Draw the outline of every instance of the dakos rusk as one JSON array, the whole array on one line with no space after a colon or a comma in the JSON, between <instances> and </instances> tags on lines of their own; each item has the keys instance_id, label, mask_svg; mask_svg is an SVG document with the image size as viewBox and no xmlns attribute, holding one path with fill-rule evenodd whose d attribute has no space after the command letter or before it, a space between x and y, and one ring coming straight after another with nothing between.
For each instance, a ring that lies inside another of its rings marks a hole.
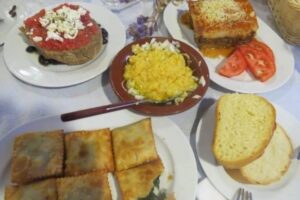
<instances>
[{"instance_id":1,"label":"dakos rusk","mask_svg":"<svg viewBox=\"0 0 300 200\"><path fill-rule=\"evenodd\" d=\"M239 94L227 94L223 96L218 100L216 108L216 121L214 133L214 138L212 147L213 153L218 163L229 169L238 169L250 163L260 157L269 143L273 135L276 125L275 121L276 119L276 111L272 104L262 97L252 94Z\"/></svg>"}]
</instances>

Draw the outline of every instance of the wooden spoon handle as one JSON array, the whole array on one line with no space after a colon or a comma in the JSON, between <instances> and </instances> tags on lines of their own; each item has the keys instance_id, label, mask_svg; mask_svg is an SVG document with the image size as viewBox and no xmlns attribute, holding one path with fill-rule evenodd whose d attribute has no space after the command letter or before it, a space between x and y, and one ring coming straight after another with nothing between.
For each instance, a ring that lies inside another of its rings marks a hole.
<instances>
[{"instance_id":1,"label":"wooden spoon handle","mask_svg":"<svg viewBox=\"0 0 300 200\"><path fill-rule=\"evenodd\" d=\"M106 113L123 109L128 108L133 106L138 105L144 102L145 101L132 100L134 101L129 101L112 104L86 109L81 110L68 113L65 113L61 115L61 120L64 122L83 118L95 115Z\"/></svg>"}]
</instances>

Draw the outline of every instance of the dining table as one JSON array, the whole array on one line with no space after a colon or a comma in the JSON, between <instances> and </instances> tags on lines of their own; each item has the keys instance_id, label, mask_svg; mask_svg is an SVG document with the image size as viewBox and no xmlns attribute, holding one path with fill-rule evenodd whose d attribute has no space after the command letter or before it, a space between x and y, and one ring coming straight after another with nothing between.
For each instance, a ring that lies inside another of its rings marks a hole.
<instances>
[{"instance_id":1,"label":"dining table","mask_svg":"<svg viewBox=\"0 0 300 200\"><path fill-rule=\"evenodd\" d=\"M57 116L61 114L83 109L105 105L119 102L119 99L115 93L110 83L109 74L109 68L101 74L87 81L74 85L56 88L35 86L27 83L19 79L8 70L3 54L6 43L0 49L0 140L9 134L10 130L34 120L51 116ZM227 93L234 93L235 91L228 90L217 84L210 80L208 89L202 100L191 108L183 112L166 116L178 126L185 135L196 155L195 138L198 124L207 109L216 102L219 97ZM300 120L300 81L300 46L287 44L293 53L294 61L294 70L290 79L283 85L279 88L269 92L258 94L278 105ZM126 29L131 23L135 22L138 16L142 15L146 16L151 15L153 8L153 0L141 0L130 6L120 10L112 10L113 13L118 16ZM281 35L277 28L273 17L266 0L250 0L258 16L274 31L279 35ZM59 0L48 1L36 0L23 0L26 12L31 13L43 7L64 2ZM158 20L158 29L152 34L158 36L171 37L162 19L162 15ZM202 169L200 163L197 159L198 177L199 183L207 178ZM96 4L100 6L105 6L101 0L78 0L76 1ZM127 35L126 42L128 45L134 39ZM200 189L201 193L207 189ZM139 115L148 116L139 112ZM130 113L136 111L129 109ZM205 198L198 197L200 200ZM17 54L15 59L18 59Z\"/></svg>"}]
</instances>

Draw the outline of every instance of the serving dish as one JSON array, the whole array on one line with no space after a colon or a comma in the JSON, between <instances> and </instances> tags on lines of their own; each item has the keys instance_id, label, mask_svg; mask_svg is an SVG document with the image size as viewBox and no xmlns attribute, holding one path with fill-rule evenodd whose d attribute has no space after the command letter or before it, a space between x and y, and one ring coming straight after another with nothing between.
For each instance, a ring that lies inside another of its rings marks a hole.
<instances>
[{"instance_id":1,"label":"serving dish","mask_svg":"<svg viewBox=\"0 0 300 200\"><path fill-rule=\"evenodd\" d=\"M152 117L152 123L157 151L165 167L165 171L162 176L161 187L169 190L166 192L174 193L177 200L191 199L195 199L195 191L197 183L197 168L193 152L183 132L171 121L165 117L160 117L158 118ZM0 198L3 198L4 192L4 187L9 183L11 166L12 144L16 136L29 131L38 131L58 129L64 129L65 132L69 132L79 130L90 130L104 128L114 128L129 124L143 118L142 116L126 111L115 112L65 123L60 120L59 116L44 118L22 125L8 133L4 136L0 138L0 154L1 158L0 169L1 178L0 185ZM109 179L111 187L113 199L120 199L120 194L116 187L116 183L114 178L110 175ZM170 180L170 174L172 178Z\"/></svg>"},{"instance_id":2,"label":"serving dish","mask_svg":"<svg viewBox=\"0 0 300 200\"><path fill-rule=\"evenodd\" d=\"M257 18L259 27L256 36L257 39L262 41L268 45L272 49L275 56L276 67L276 73L270 80L265 82L261 82L257 80L247 72L244 72L238 76L231 78L227 78L222 76L217 73L217 69L224 60L224 57L212 58L207 57L203 56L208 66L211 80L221 86L227 89L234 91L246 93L262 93L271 91L276 89L282 86L289 80L293 73L294 69L294 58L292 52L287 44L264 22L258 17ZM180 17L182 13L188 10L188 6L186 2L181 3L178 7L171 3L165 9L163 18L166 26L170 34L175 38L179 40L184 41L198 49L198 47L194 40L194 35L193 31L180 23Z\"/></svg>"},{"instance_id":3,"label":"serving dish","mask_svg":"<svg viewBox=\"0 0 300 200\"><path fill-rule=\"evenodd\" d=\"M108 31L108 42L96 58L89 62L81 65L72 66L66 65L54 65L50 67L46 67L40 64L37 59L38 55L26 53L26 49L28 45L21 35L18 29L21 25L22 22L18 23L9 33L6 42L4 50L4 59L8 69L13 75L23 81L36 86L47 87L62 87L69 86L81 83L91 79L105 71L108 67L114 55L125 45L126 39L125 29L122 23L118 17L106 8L96 4L72 2L74 4L79 5L90 11L91 15L100 25ZM56 6L48 6L52 8Z\"/></svg>"},{"instance_id":4,"label":"serving dish","mask_svg":"<svg viewBox=\"0 0 300 200\"><path fill-rule=\"evenodd\" d=\"M196 140L197 156L206 175L213 186L223 195L228 199L232 199L239 187L251 191L255 200L271 199L274 200L286 199L297 200L299 195L298 182L300 175L300 163L297 159L297 154L299 153L300 137L297 131L300 127L299 121L281 107L273 104L276 110L277 121L286 132L290 138L294 149L294 153L288 170L282 178L278 181L268 185L258 185L246 184L238 182L229 176L223 167L217 163L212 152L212 146L215 121L215 114L216 104L213 104L205 113L199 123L196 134Z\"/></svg>"},{"instance_id":5,"label":"serving dish","mask_svg":"<svg viewBox=\"0 0 300 200\"><path fill-rule=\"evenodd\" d=\"M200 79L201 75L205 81L204 87L200 83L195 90L188 95L185 100L177 105L174 103L168 103L164 104L160 103L149 103L132 107L137 111L151 115L166 115L178 113L182 112L190 108L199 102L203 97L208 87L209 83L209 74L207 66L201 55L193 48L186 44L177 40L168 38L160 37L155 37L155 40L159 42L167 40L179 42L180 47L179 48L182 53L186 53L190 56L191 62L190 66L193 72L194 76ZM121 101L128 101L135 100L134 96L128 93L128 91L124 84L124 68L128 58L132 53L131 47L135 44L143 44L150 41L154 38L146 38L137 41L130 44L125 47L117 54L112 62L110 69L110 81L113 88L116 94L117 94Z\"/></svg>"}]
</instances>

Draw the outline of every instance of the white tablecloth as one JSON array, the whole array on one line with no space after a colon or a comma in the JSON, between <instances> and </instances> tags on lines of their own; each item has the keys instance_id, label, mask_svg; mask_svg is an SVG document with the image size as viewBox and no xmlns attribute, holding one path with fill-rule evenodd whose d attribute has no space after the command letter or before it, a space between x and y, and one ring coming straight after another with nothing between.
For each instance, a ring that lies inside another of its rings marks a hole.
<instances>
[{"instance_id":1,"label":"white tablecloth","mask_svg":"<svg viewBox=\"0 0 300 200\"><path fill-rule=\"evenodd\" d=\"M108 73L106 72L87 82L74 86L56 89L47 89L29 85L15 78L6 68L3 58L3 47L0 47L0 138L7 133L11 129L32 120L47 116L55 115L80 109L103 105L118 101L109 83L108 77ZM261 94L271 101L280 105L300 120L300 105L298 104L300 99L300 47L295 47L291 46L295 60L295 70L293 76L285 85L278 89L269 93ZM204 111L221 95L227 92L231 92L213 83L211 83L204 100L193 108L185 112L168 117L178 125L190 140L194 140L194 136L199 121ZM146 15L151 13L151 0L144 0L139 3L131 7L116 13L120 18L126 27L135 20L138 15L142 14ZM265 0L252 0L255 9L259 17L260 17L277 32L271 15ZM51 3L57 3L63 1L43 1L25 0L25 5L29 11L38 9L38 7L45 6ZM167 30L161 21L157 35L168 35ZM101 0L87 0L84 2L89 2L102 4ZM199 172L200 178L204 178L204 174L199 167Z\"/></svg>"}]
</instances>

